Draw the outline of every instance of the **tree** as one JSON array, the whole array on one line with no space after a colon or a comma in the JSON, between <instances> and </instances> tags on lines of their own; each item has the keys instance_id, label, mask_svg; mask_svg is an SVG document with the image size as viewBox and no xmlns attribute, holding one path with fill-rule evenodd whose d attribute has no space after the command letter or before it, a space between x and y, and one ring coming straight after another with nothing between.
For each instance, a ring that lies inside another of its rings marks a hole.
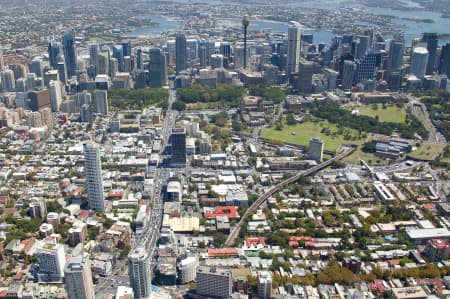
<instances>
[{"instance_id":1,"label":"tree","mask_svg":"<svg viewBox=\"0 0 450 299\"><path fill-rule=\"evenodd\" d=\"M294 125L298 122L295 119L294 115L291 113L290 112L287 116L287 121L286 121L288 125Z\"/></svg>"},{"instance_id":2,"label":"tree","mask_svg":"<svg viewBox=\"0 0 450 299\"><path fill-rule=\"evenodd\" d=\"M172 104L172 108L178 111L184 111L186 108L186 104L183 102L179 100L177 100Z\"/></svg>"}]
</instances>

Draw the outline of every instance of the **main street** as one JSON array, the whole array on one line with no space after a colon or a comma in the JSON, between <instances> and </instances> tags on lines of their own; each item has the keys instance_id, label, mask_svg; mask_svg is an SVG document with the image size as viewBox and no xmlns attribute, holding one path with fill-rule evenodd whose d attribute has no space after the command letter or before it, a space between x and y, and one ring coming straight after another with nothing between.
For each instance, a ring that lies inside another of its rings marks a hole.
<instances>
[{"instance_id":1,"label":"main street","mask_svg":"<svg viewBox=\"0 0 450 299\"><path fill-rule=\"evenodd\" d=\"M162 162L159 168L157 168L153 175L154 185L153 195L149 203L151 213L143 234L137 235L135 237L134 247L143 246L147 249L149 256L153 259L162 222L163 209L164 189L170 175L170 170ZM130 283L123 278L127 277L127 259L117 261L112 273L109 277L101 278L95 288L97 294L115 293L117 285L126 285ZM171 157L167 153L166 149L172 128L174 126L177 115L177 111L172 110L172 105L176 98L176 90L170 87L169 92L169 105L166 113L162 130L162 138L163 142L160 153L161 161L165 161Z\"/></svg>"}]
</instances>

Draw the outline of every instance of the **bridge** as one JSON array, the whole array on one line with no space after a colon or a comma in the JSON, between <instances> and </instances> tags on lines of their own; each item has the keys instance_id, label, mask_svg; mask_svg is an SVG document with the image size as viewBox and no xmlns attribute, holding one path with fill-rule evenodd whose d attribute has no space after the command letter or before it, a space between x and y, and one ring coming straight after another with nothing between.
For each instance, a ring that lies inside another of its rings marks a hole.
<instances>
[{"instance_id":1,"label":"bridge","mask_svg":"<svg viewBox=\"0 0 450 299\"><path fill-rule=\"evenodd\" d=\"M294 176L287 179L270 188L268 191L263 194L249 207L241 218L239 222L230 234L225 242L225 246L232 246L234 243L246 219L250 214L254 212L270 197L286 186L296 181L301 178L309 175L329 166L336 161L340 160L346 157L355 151L356 147L352 146L353 147L342 147L343 151L332 158L320 164L299 173Z\"/></svg>"}]
</instances>

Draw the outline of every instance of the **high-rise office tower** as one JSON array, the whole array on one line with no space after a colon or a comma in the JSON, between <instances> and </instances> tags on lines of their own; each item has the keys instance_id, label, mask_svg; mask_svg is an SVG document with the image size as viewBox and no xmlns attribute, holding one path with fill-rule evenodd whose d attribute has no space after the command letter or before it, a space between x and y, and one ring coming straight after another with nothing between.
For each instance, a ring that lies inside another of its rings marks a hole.
<instances>
[{"instance_id":1,"label":"high-rise office tower","mask_svg":"<svg viewBox=\"0 0 450 299\"><path fill-rule=\"evenodd\" d=\"M124 61L123 72L130 73L132 70L133 64L132 66L132 61L130 56L124 56Z\"/></svg>"},{"instance_id":2,"label":"high-rise office tower","mask_svg":"<svg viewBox=\"0 0 450 299\"><path fill-rule=\"evenodd\" d=\"M18 92L26 92L28 90L27 85L27 79L25 78L18 78L15 83L17 93Z\"/></svg>"},{"instance_id":3,"label":"high-rise office tower","mask_svg":"<svg viewBox=\"0 0 450 299\"><path fill-rule=\"evenodd\" d=\"M121 44L123 51L123 55L124 57L126 56L130 56L131 58L131 50L132 50L131 46L131 42L128 40L123 40L121 43Z\"/></svg>"},{"instance_id":4,"label":"high-rise office tower","mask_svg":"<svg viewBox=\"0 0 450 299\"><path fill-rule=\"evenodd\" d=\"M3 71L1 75L2 79L1 81L2 85L2 90L5 92L13 92L15 89L15 82L14 73L12 70L8 69L7 69Z\"/></svg>"},{"instance_id":5,"label":"high-rise office tower","mask_svg":"<svg viewBox=\"0 0 450 299\"><path fill-rule=\"evenodd\" d=\"M84 256L83 249L83 244L79 243L72 252L70 259L64 268L66 291L69 299L94 299L95 295L89 258Z\"/></svg>"},{"instance_id":6,"label":"high-rise office tower","mask_svg":"<svg viewBox=\"0 0 450 299\"><path fill-rule=\"evenodd\" d=\"M312 79L313 75L314 63L310 61L303 59L301 59L299 63L299 69L296 82L294 82L293 86L299 90L299 91L304 93L308 93L312 92Z\"/></svg>"},{"instance_id":7,"label":"high-rise office tower","mask_svg":"<svg viewBox=\"0 0 450 299\"><path fill-rule=\"evenodd\" d=\"M189 60L193 60L197 58L198 50L198 40L196 39L188 39L186 40L187 52L187 59Z\"/></svg>"},{"instance_id":8,"label":"high-rise office tower","mask_svg":"<svg viewBox=\"0 0 450 299\"><path fill-rule=\"evenodd\" d=\"M30 73L27 75L26 82L26 89L29 90L34 89L36 87L37 77L35 73Z\"/></svg>"},{"instance_id":9,"label":"high-rise office tower","mask_svg":"<svg viewBox=\"0 0 450 299\"><path fill-rule=\"evenodd\" d=\"M150 262L149 257L145 248L143 247L137 247L131 251L128 256L128 271L130 283L134 293L134 299L148 298L151 294L151 283Z\"/></svg>"},{"instance_id":10,"label":"high-rise office tower","mask_svg":"<svg viewBox=\"0 0 450 299\"><path fill-rule=\"evenodd\" d=\"M317 161L318 163L322 162L323 158L323 154L324 144L323 140L319 137L315 137L315 138L310 139L309 146L308 154L308 158Z\"/></svg>"},{"instance_id":11,"label":"high-rise office tower","mask_svg":"<svg viewBox=\"0 0 450 299\"><path fill-rule=\"evenodd\" d=\"M143 53L141 48L137 48L136 51L136 66L139 71L143 71L144 68Z\"/></svg>"},{"instance_id":12,"label":"high-rise office tower","mask_svg":"<svg viewBox=\"0 0 450 299\"><path fill-rule=\"evenodd\" d=\"M413 74L420 78L422 78L425 76L428 64L429 57L429 53L427 49L427 48L418 46L420 47L415 47L413 50L412 57L411 61L410 74Z\"/></svg>"},{"instance_id":13,"label":"high-rise office tower","mask_svg":"<svg viewBox=\"0 0 450 299\"><path fill-rule=\"evenodd\" d=\"M361 83L368 80L372 80L374 79L375 71L377 65L377 61L380 55L380 53L370 49L370 50L366 52L364 56L359 60L357 62L356 79L356 83Z\"/></svg>"},{"instance_id":14,"label":"high-rise office tower","mask_svg":"<svg viewBox=\"0 0 450 299\"><path fill-rule=\"evenodd\" d=\"M387 65L388 70L393 70L397 71L400 70L403 65L404 40L399 40L393 39L390 44L388 60Z\"/></svg>"},{"instance_id":15,"label":"high-rise office tower","mask_svg":"<svg viewBox=\"0 0 450 299\"><path fill-rule=\"evenodd\" d=\"M233 60L235 69L243 68L244 66L244 58L245 52L243 47L241 46L235 46L234 51L234 56Z\"/></svg>"},{"instance_id":16,"label":"high-rise office tower","mask_svg":"<svg viewBox=\"0 0 450 299\"><path fill-rule=\"evenodd\" d=\"M92 94L85 90L82 92L80 92L75 95L74 99L76 110L76 112L79 112L81 108L81 106L86 104L90 106L92 105Z\"/></svg>"},{"instance_id":17,"label":"high-rise office tower","mask_svg":"<svg viewBox=\"0 0 450 299\"><path fill-rule=\"evenodd\" d=\"M359 36L357 37L359 41L356 53L356 58L358 59L363 57L366 53L370 46L370 40L369 36Z\"/></svg>"},{"instance_id":18,"label":"high-rise office tower","mask_svg":"<svg viewBox=\"0 0 450 299\"><path fill-rule=\"evenodd\" d=\"M175 56L176 72L179 73L187 68L187 51L186 38L184 34L184 33L179 32L176 34L175 45L176 51Z\"/></svg>"},{"instance_id":19,"label":"high-rise office tower","mask_svg":"<svg viewBox=\"0 0 450 299\"><path fill-rule=\"evenodd\" d=\"M115 57L111 58L109 62L110 64L110 76L111 78L115 78L116 74L119 72L118 61Z\"/></svg>"},{"instance_id":20,"label":"high-rise office tower","mask_svg":"<svg viewBox=\"0 0 450 299\"><path fill-rule=\"evenodd\" d=\"M151 87L161 87L167 84L167 66L166 55L162 53L159 48L152 48L149 52L149 56L150 60L149 65L149 82Z\"/></svg>"},{"instance_id":21,"label":"high-rise office tower","mask_svg":"<svg viewBox=\"0 0 450 299\"><path fill-rule=\"evenodd\" d=\"M71 34L67 34L63 36L62 42L64 53L64 55L66 70L68 77L71 77L76 75L77 63L77 57L76 48L75 37Z\"/></svg>"},{"instance_id":22,"label":"high-rise office tower","mask_svg":"<svg viewBox=\"0 0 450 299\"><path fill-rule=\"evenodd\" d=\"M40 110L44 108L51 108L50 98L50 94L48 89L43 89L45 90L36 90L30 91L28 96L29 98L29 103L28 105L30 110L35 112Z\"/></svg>"},{"instance_id":23,"label":"high-rise office tower","mask_svg":"<svg viewBox=\"0 0 450 299\"><path fill-rule=\"evenodd\" d=\"M203 45L199 46L199 54L198 52L200 67L204 67L208 65L208 51L207 46Z\"/></svg>"},{"instance_id":24,"label":"high-rise office tower","mask_svg":"<svg viewBox=\"0 0 450 299\"><path fill-rule=\"evenodd\" d=\"M223 56L228 58L231 57L231 46L229 42L225 42L225 41L220 43L220 54L224 55Z\"/></svg>"},{"instance_id":25,"label":"high-rise office tower","mask_svg":"<svg viewBox=\"0 0 450 299\"><path fill-rule=\"evenodd\" d=\"M270 299L272 296L272 276L270 271L259 271L257 276L258 280L258 298L263 299Z\"/></svg>"},{"instance_id":26,"label":"high-rise office tower","mask_svg":"<svg viewBox=\"0 0 450 299\"><path fill-rule=\"evenodd\" d=\"M64 62L58 62L57 65L57 70L59 81L65 83L68 78L67 72L67 68Z\"/></svg>"},{"instance_id":27,"label":"high-rise office tower","mask_svg":"<svg viewBox=\"0 0 450 299\"><path fill-rule=\"evenodd\" d=\"M182 167L186 165L186 129L183 127L174 127L173 129L172 127L171 140L171 164L174 166L178 167Z\"/></svg>"},{"instance_id":28,"label":"high-rise office tower","mask_svg":"<svg viewBox=\"0 0 450 299\"><path fill-rule=\"evenodd\" d=\"M91 209L101 211L105 210L103 189L102 173L100 155L100 151L98 145L91 142L84 145L84 170L86 178L86 186L89 204Z\"/></svg>"},{"instance_id":29,"label":"high-rise office tower","mask_svg":"<svg viewBox=\"0 0 450 299\"><path fill-rule=\"evenodd\" d=\"M108 75L109 75L109 57L108 53L102 52L98 54L98 69L96 72L97 75L101 74Z\"/></svg>"},{"instance_id":30,"label":"high-rise office tower","mask_svg":"<svg viewBox=\"0 0 450 299\"><path fill-rule=\"evenodd\" d=\"M64 248L61 244L57 243L55 239L49 242L45 242L42 246L37 249L36 254L38 258L39 263L38 280L44 282L62 282L64 275L64 269L66 262Z\"/></svg>"},{"instance_id":31,"label":"high-rise office tower","mask_svg":"<svg viewBox=\"0 0 450 299\"><path fill-rule=\"evenodd\" d=\"M209 58L211 55L216 53L215 39L213 38L209 38L207 41L208 57L208 59L210 59ZM210 64L210 61L208 60L208 65Z\"/></svg>"},{"instance_id":32,"label":"high-rise office tower","mask_svg":"<svg viewBox=\"0 0 450 299\"><path fill-rule=\"evenodd\" d=\"M356 68L356 64L353 61L349 60L344 60L341 81L342 86L344 90L350 90L352 87L354 80L354 76Z\"/></svg>"},{"instance_id":33,"label":"high-rise office tower","mask_svg":"<svg viewBox=\"0 0 450 299\"><path fill-rule=\"evenodd\" d=\"M439 70L438 68L439 74L446 74L448 78L449 76L450 78L450 43L445 44L447 45L442 46L440 55L439 64Z\"/></svg>"},{"instance_id":34,"label":"high-rise office tower","mask_svg":"<svg viewBox=\"0 0 450 299\"><path fill-rule=\"evenodd\" d=\"M0 71L4 71L5 70L4 55L2 46L0 44Z\"/></svg>"},{"instance_id":35,"label":"high-rise office tower","mask_svg":"<svg viewBox=\"0 0 450 299\"><path fill-rule=\"evenodd\" d=\"M62 95L60 83L61 82L52 80L49 83L50 102L52 111L55 112L59 111L62 100Z\"/></svg>"},{"instance_id":36,"label":"high-rise office tower","mask_svg":"<svg viewBox=\"0 0 450 299\"><path fill-rule=\"evenodd\" d=\"M86 104L85 104L81 106L80 111L80 119L82 123L87 123L91 121L92 112L91 107L90 105Z\"/></svg>"},{"instance_id":37,"label":"high-rise office tower","mask_svg":"<svg viewBox=\"0 0 450 299\"><path fill-rule=\"evenodd\" d=\"M50 66L51 68L56 69L61 55L61 44L58 42L54 40L49 40L48 45L48 51Z\"/></svg>"},{"instance_id":38,"label":"high-rise office tower","mask_svg":"<svg viewBox=\"0 0 450 299\"><path fill-rule=\"evenodd\" d=\"M426 71L425 75L432 75L434 71L437 55L438 37L437 33L424 33L422 37L422 42L426 42L426 48L428 52L428 57Z\"/></svg>"},{"instance_id":39,"label":"high-rise office tower","mask_svg":"<svg viewBox=\"0 0 450 299\"><path fill-rule=\"evenodd\" d=\"M197 294L202 296L224 298L230 298L232 291L232 277L230 269L219 269L214 266L210 267L204 266L199 266L197 269Z\"/></svg>"},{"instance_id":40,"label":"high-rise office tower","mask_svg":"<svg viewBox=\"0 0 450 299\"><path fill-rule=\"evenodd\" d=\"M107 115L109 111L108 101L107 96L107 91L105 90L98 90L94 92L94 104L95 112L103 115Z\"/></svg>"},{"instance_id":41,"label":"high-rise office tower","mask_svg":"<svg viewBox=\"0 0 450 299\"><path fill-rule=\"evenodd\" d=\"M288 77L292 74L298 72L300 58L301 48L301 44L302 26L297 22L291 20L288 30L288 39L287 60L286 73Z\"/></svg>"},{"instance_id":42,"label":"high-rise office tower","mask_svg":"<svg viewBox=\"0 0 450 299\"><path fill-rule=\"evenodd\" d=\"M43 75L42 70L43 72L43 62L41 58L37 58L33 59L29 67L31 73L35 73L37 77L42 77Z\"/></svg>"},{"instance_id":43,"label":"high-rise office tower","mask_svg":"<svg viewBox=\"0 0 450 299\"><path fill-rule=\"evenodd\" d=\"M95 67L95 71L96 75L99 69L99 57L98 59L99 51L99 45L96 43L89 45L89 64Z\"/></svg>"},{"instance_id":44,"label":"high-rise office tower","mask_svg":"<svg viewBox=\"0 0 450 299\"><path fill-rule=\"evenodd\" d=\"M113 54L112 56L117 59L118 66L118 70L119 72L123 72L124 68L124 60L123 49L122 45L115 45L113 48Z\"/></svg>"}]
</instances>

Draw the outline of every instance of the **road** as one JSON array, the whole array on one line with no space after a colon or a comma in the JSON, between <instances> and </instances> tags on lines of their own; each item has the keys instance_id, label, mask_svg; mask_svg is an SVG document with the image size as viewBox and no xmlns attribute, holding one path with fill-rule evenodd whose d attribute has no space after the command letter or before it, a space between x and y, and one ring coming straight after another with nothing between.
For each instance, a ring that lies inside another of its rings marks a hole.
<instances>
[{"instance_id":1,"label":"road","mask_svg":"<svg viewBox=\"0 0 450 299\"><path fill-rule=\"evenodd\" d=\"M260 196L253 204L249 207L241 218L239 222L230 234L225 242L225 246L232 246L235 240L239 234L241 228L245 221L245 219L270 197L286 186L296 181L302 177L307 176L316 172L324 168L330 166L334 162L342 159L354 152L355 148L349 148L345 147L341 153L330 159L318 165L301 172L296 175L285 180L279 183Z\"/></svg>"},{"instance_id":2,"label":"road","mask_svg":"<svg viewBox=\"0 0 450 299\"><path fill-rule=\"evenodd\" d=\"M153 195L150 202L146 203L151 206L151 212L150 217L143 234L137 235L135 237L134 247L144 246L147 250L151 259L153 258L159 236L160 228L162 224L164 188L168 180L170 173L169 169L161 167L163 168L157 168L153 175L154 185ZM96 293L102 294L111 292L115 293L116 287L118 285L126 285L123 277L125 277L123 274L127 272L122 269L126 266L127 260L123 259L118 261L113 270L112 275L107 278L101 278L99 283L95 287ZM171 88L169 92L169 105L166 114L162 131L163 143L160 153L161 157L167 157L164 152L168 142L172 127L174 126L177 113L171 109L172 105L176 98L176 91Z\"/></svg>"}]
</instances>

